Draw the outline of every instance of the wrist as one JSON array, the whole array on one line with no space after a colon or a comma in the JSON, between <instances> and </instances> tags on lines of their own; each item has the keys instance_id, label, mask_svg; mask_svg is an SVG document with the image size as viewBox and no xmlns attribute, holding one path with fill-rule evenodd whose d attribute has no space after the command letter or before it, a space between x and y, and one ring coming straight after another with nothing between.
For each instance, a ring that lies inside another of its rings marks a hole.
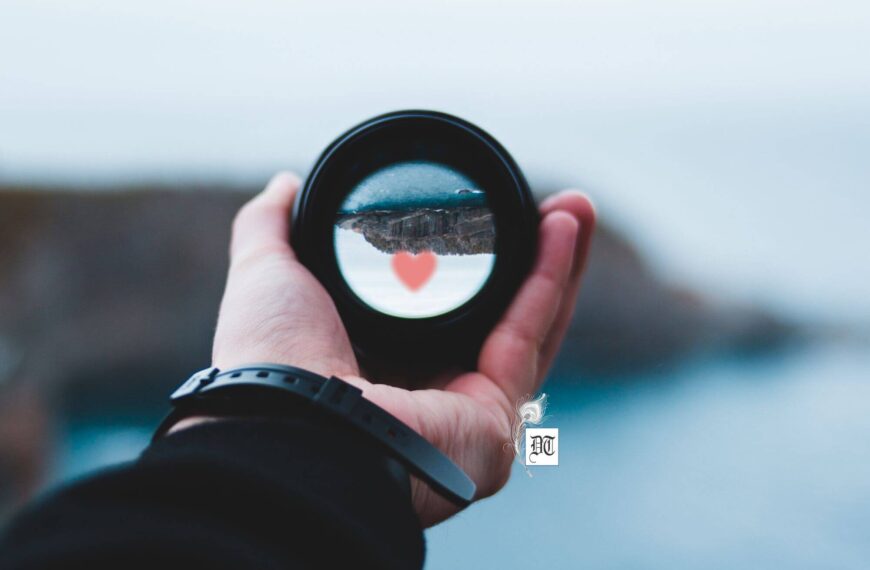
<instances>
[{"instance_id":1,"label":"wrist","mask_svg":"<svg viewBox=\"0 0 870 570\"><path fill-rule=\"evenodd\" d=\"M166 430L165 435L170 435L195 426L218 421L225 419L217 416L191 416L189 417L181 418Z\"/></svg>"},{"instance_id":2,"label":"wrist","mask_svg":"<svg viewBox=\"0 0 870 570\"><path fill-rule=\"evenodd\" d=\"M473 501L476 489L474 482L452 461L413 429L378 405L362 396L362 388L372 386L359 377L350 376L347 381L335 377L325 378L309 371L289 366L265 363L248 365L224 371L213 367L194 374L173 393L171 400L175 409L158 428L153 439L158 439L170 430L176 432L221 418L232 417L254 418L261 417L280 419L299 414L322 416L366 438L385 455L401 462L407 469L425 482L429 488L461 508Z\"/></svg>"}]
</instances>

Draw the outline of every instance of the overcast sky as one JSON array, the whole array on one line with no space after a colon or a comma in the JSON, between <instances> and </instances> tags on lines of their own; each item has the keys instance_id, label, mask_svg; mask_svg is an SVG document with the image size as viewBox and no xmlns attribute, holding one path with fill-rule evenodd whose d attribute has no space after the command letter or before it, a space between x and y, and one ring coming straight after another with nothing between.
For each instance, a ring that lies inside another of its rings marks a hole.
<instances>
[{"instance_id":1,"label":"overcast sky","mask_svg":"<svg viewBox=\"0 0 870 570\"><path fill-rule=\"evenodd\" d=\"M486 128L506 145L537 184L578 185L588 189L608 216L632 236L670 279L690 278L729 293L740 291L769 302L837 304L846 315L858 307L870 314L864 283L870 278L866 214L870 206L870 3L864 0L786 1L772 0L428 1L334 2L150 0L146 2L4 0L0 6L0 180L49 180L80 183L133 178L261 181L278 168L306 169L334 136L368 116L397 108L426 107L456 113Z\"/></svg>"},{"instance_id":2,"label":"overcast sky","mask_svg":"<svg viewBox=\"0 0 870 570\"><path fill-rule=\"evenodd\" d=\"M544 167L548 152L578 142L577 130L603 112L611 123L622 110L626 121L643 119L651 109L706 114L712 106L811 108L870 109L870 3L861 1L680 0L518 1L513 0L334 2L149 0L142 2L4 0L0 14L0 174L35 174L48 168L91 175L105 172L176 173L218 169L230 174L266 170L288 161L307 163L336 133L365 116L396 108L431 107L467 115L495 131L526 162Z\"/></svg>"}]
</instances>

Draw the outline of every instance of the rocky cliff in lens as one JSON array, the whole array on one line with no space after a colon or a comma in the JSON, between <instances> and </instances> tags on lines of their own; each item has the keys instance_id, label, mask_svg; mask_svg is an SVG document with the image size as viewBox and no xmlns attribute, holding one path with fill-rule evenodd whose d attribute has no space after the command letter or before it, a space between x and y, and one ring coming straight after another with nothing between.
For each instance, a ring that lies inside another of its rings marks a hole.
<instances>
[{"instance_id":1,"label":"rocky cliff in lens","mask_svg":"<svg viewBox=\"0 0 870 570\"><path fill-rule=\"evenodd\" d=\"M340 214L336 221L337 227L361 233L366 241L380 251L389 254L405 251L416 254L427 250L439 255L464 255L494 253L495 228L492 211L485 207L456 207L451 208L436 208L386 209Z\"/></svg>"}]
</instances>

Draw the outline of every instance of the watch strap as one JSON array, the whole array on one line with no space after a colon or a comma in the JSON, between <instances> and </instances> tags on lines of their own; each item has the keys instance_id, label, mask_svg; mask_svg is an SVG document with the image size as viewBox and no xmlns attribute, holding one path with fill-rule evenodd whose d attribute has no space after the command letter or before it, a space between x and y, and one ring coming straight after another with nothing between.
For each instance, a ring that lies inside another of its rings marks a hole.
<instances>
[{"instance_id":1,"label":"watch strap","mask_svg":"<svg viewBox=\"0 0 870 570\"><path fill-rule=\"evenodd\" d=\"M360 389L334 376L327 378L306 370L290 366L274 364L251 364L223 371L213 367L197 372L181 385L169 398L176 410L158 428L154 437L161 437L177 420L179 415L195 408L201 413L213 401L224 413L236 406L243 407L244 393L255 391L261 395L267 390L277 395L282 393L306 400L316 407L344 420L371 436L412 473L430 485L435 491L459 506L467 506L473 500L476 489L474 482L449 458L411 428L375 404L363 397Z\"/></svg>"}]
</instances>

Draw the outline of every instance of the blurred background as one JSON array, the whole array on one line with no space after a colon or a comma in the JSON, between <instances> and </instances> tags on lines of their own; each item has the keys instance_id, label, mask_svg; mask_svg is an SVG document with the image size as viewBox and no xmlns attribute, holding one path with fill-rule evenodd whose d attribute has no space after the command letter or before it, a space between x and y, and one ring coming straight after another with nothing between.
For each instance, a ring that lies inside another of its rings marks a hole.
<instances>
[{"instance_id":1,"label":"blurred background","mask_svg":"<svg viewBox=\"0 0 870 570\"><path fill-rule=\"evenodd\" d=\"M526 474L518 467L505 491L429 531L427 568L692 568L866 568L870 557L870 229L870 4L860 1L486 0L332 2L155 0L138 2L4 0L0 7L0 511L6 516L21 499L102 466L133 458L145 446L172 387L209 362L209 344L223 281L229 222L236 208L278 169L306 171L322 148L345 129L372 115L401 108L430 108L457 114L489 130L515 155L539 196L567 186L585 188L599 206L602 221L572 331L547 385L551 406L546 426L561 429L561 465Z\"/></svg>"}]
</instances>

